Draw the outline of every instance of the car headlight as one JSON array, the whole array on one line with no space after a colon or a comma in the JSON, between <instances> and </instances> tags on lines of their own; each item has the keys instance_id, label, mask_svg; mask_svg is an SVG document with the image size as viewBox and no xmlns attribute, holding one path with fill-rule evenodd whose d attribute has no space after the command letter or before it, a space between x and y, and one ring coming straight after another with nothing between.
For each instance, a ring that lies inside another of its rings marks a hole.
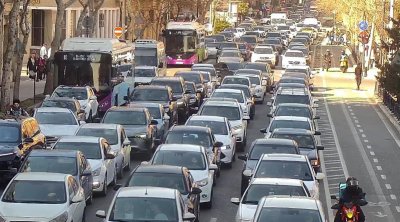
<instances>
[{"instance_id":1,"label":"car headlight","mask_svg":"<svg viewBox=\"0 0 400 222\"><path fill-rule=\"evenodd\" d=\"M67 211L63 213L55 218L51 220L49 221L51 222L66 222L68 219L68 213Z\"/></svg>"},{"instance_id":2,"label":"car headlight","mask_svg":"<svg viewBox=\"0 0 400 222\"><path fill-rule=\"evenodd\" d=\"M203 179L197 182L198 185L202 187L206 186L208 183L208 178L204 178L206 179Z\"/></svg>"},{"instance_id":3,"label":"car headlight","mask_svg":"<svg viewBox=\"0 0 400 222\"><path fill-rule=\"evenodd\" d=\"M177 105L180 106L184 104L184 101L183 100L179 100L178 102L177 100Z\"/></svg>"},{"instance_id":4,"label":"car headlight","mask_svg":"<svg viewBox=\"0 0 400 222\"><path fill-rule=\"evenodd\" d=\"M319 164L319 160L318 159L316 160L311 160L311 165L314 166L318 166Z\"/></svg>"},{"instance_id":5,"label":"car headlight","mask_svg":"<svg viewBox=\"0 0 400 222\"><path fill-rule=\"evenodd\" d=\"M92 171L93 176L99 176L101 171L101 168L100 167L98 168L97 169Z\"/></svg>"},{"instance_id":6,"label":"car headlight","mask_svg":"<svg viewBox=\"0 0 400 222\"><path fill-rule=\"evenodd\" d=\"M146 133L141 133L134 136L137 138L145 139L147 136L147 134Z\"/></svg>"}]
</instances>

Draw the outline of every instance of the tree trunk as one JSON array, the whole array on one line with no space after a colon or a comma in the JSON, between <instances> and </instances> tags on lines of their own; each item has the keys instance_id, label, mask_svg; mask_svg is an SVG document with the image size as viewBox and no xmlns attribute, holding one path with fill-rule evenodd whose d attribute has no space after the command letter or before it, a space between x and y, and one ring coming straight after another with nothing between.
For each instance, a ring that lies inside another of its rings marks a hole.
<instances>
[{"instance_id":1,"label":"tree trunk","mask_svg":"<svg viewBox=\"0 0 400 222\"><path fill-rule=\"evenodd\" d=\"M83 11L81 13L79 18L77 22L77 28L76 26L75 36L78 37L82 37L83 33L83 26L84 18L85 18L87 14L88 6L86 3L84 6L83 4Z\"/></svg>"},{"instance_id":2,"label":"tree trunk","mask_svg":"<svg viewBox=\"0 0 400 222\"><path fill-rule=\"evenodd\" d=\"M4 13L5 7L4 0L0 0L0 39L4 40L4 26L3 22L4 18ZM3 69L2 71L3 63L3 59L4 43L2 42L0 42L0 81L1 81L3 74ZM1 97L1 87L0 89L0 99Z\"/></svg>"},{"instance_id":3,"label":"tree trunk","mask_svg":"<svg viewBox=\"0 0 400 222\"><path fill-rule=\"evenodd\" d=\"M6 110L10 102L10 89L13 77L12 66L12 60L15 48L18 28L17 23L18 14L20 6L21 0L14 0L13 6L9 14L9 22L8 20L9 25L8 30L9 30L7 46L6 50L4 54L3 73L1 84L2 88L1 89L1 97L0 106L2 111Z\"/></svg>"}]
</instances>

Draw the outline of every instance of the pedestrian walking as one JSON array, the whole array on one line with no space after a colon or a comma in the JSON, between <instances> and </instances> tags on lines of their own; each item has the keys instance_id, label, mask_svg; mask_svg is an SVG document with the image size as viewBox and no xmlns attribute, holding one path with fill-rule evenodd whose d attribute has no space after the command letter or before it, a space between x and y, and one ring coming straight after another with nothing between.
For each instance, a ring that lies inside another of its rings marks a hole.
<instances>
[{"instance_id":1,"label":"pedestrian walking","mask_svg":"<svg viewBox=\"0 0 400 222\"><path fill-rule=\"evenodd\" d=\"M44 58L39 57L38 61L37 70L37 81L39 81L43 79L44 79L46 67L47 54L46 56L45 54Z\"/></svg>"},{"instance_id":2,"label":"pedestrian walking","mask_svg":"<svg viewBox=\"0 0 400 222\"><path fill-rule=\"evenodd\" d=\"M358 63L355 69L355 78L357 86L357 90L360 90L360 86L362 78L362 67L361 63Z\"/></svg>"},{"instance_id":3,"label":"pedestrian walking","mask_svg":"<svg viewBox=\"0 0 400 222\"><path fill-rule=\"evenodd\" d=\"M36 52L33 52L31 55L31 56L28 61L27 65L28 75L29 73L29 78L33 79L34 81L36 77L37 67L37 63Z\"/></svg>"},{"instance_id":4,"label":"pedestrian walking","mask_svg":"<svg viewBox=\"0 0 400 222\"><path fill-rule=\"evenodd\" d=\"M47 49L47 45L45 42L40 49L40 58L42 58L43 59L45 55L47 55L48 54Z\"/></svg>"}]
</instances>

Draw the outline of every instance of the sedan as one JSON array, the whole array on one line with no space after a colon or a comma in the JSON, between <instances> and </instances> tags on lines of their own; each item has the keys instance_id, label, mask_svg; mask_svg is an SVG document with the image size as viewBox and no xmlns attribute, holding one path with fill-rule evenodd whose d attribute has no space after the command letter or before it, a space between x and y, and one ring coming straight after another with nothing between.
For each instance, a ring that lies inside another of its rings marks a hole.
<instances>
[{"instance_id":1,"label":"sedan","mask_svg":"<svg viewBox=\"0 0 400 222\"><path fill-rule=\"evenodd\" d=\"M18 173L8 185L3 193L0 203L0 221L51 221L80 222L84 221L84 213L86 205L84 191L74 177L68 174L51 173L35 172Z\"/></svg>"},{"instance_id":2,"label":"sedan","mask_svg":"<svg viewBox=\"0 0 400 222\"><path fill-rule=\"evenodd\" d=\"M277 116L273 118L272 118L269 124L268 128L264 128L259 131L263 133L264 133L266 138L270 137L271 133L276 129L281 128L286 128L301 129L308 130L312 132L316 135L321 135L321 133L314 128L314 126L313 121L308 118L304 117L292 116Z\"/></svg>"},{"instance_id":3,"label":"sedan","mask_svg":"<svg viewBox=\"0 0 400 222\"><path fill-rule=\"evenodd\" d=\"M282 68L284 68L285 69L291 65L305 65L307 64L306 59L302 51L296 50L287 50L283 56L282 57Z\"/></svg>"},{"instance_id":4,"label":"sedan","mask_svg":"<svg viewBox=\"0 0 400 222\"><path fill-rule=\"evenodd\" d=\"M222 51L218 58L218 59L217 63L226 62L226 61L237 62L243 62L244 60L241 55L240 51L227 50L223 50L225 51Z\"/></svg>"},{"instance_id":5,"label":"sedan","mask_svg":"<svg viewBox=\"0 0 400 222\"><path fill-rule=\"evenodd\" d=\"M210 98L227 98L236 99L237 101L240 105L245 116L250 116L250 119L253 119L255 114L254 112L252 117L250 113L251 106L252 104L246 98L244 94L241 90L235 89L217 89L211 94Z\"/></svg>"},{"instance_id":6,"label":"sedan","mask_svg":"<svg viewBox=\"0 0 400 222\"><path fill-rule=\"evenodd\" d=\"M41 105L41 107L52 107L67 108L71 110L77 117L78 120L86 121L85 112L83 109L82 110L79 101L73 98L63 97L55 97L49 98L51 97L47 98L46 98Z\"/></svg>"}]
</instances>

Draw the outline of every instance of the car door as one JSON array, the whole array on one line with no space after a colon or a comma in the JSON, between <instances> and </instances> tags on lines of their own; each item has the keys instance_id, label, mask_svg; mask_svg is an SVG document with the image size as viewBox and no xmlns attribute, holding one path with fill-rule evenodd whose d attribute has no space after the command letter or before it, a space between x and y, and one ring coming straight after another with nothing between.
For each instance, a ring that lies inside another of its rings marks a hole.
<instances>
[{"instance_id":1,"label":"car door","mask_svg":"<svg viewBox=\"0 0 400 222\"><path fill-rule=\"evenodd\" d=\"M190 172L187 172L187 175L185 177L185 181L187 184L189 192L190 191L192 191L192 189L195 185L195 183L193 178ZM200 199L200 195L190 193L189 199L192 204L193 204L195 210L197 208L200 203L199 204Z\"/></svg>"},{"instance_id":2,"label":"car door","mask_svg":"<svg viewBox=\"0 0 400 222\"><path fill-rule=\"evenodd\" d=\"M81 185L81 186L84 190L85 194L85 198L89 196L91 191L91 186L89 185L93 182L90 179L90 178L92 176L84 175L85 169L86 171L89 167L86 159L82 153L79 153L78 156L79 174L79 181Z\"/></svg>"},{"instance_id":3,"label":"car door","mask_svg":"<svg viewBox=\"0 0 400 222\"><path fill-rule=\"evenodd\" d=\"M72 210L70 211L73 219L73 221L82 221L82 218L84 213L85 205L86 207L85 201L74 203L71 200L77 195L83 195L79 193L81 187L74 177L72 177L72 176L68 178L69 184L70 184L72 193L71 192L69 197L70 203L70 207L68 207Z\"/></svg>"},{"instance_id":4,"label":"car door","mask_svg":"<svg viewBox=\"0 0 400 222\"><path fill-rule=\"evenodd\" d=\"M124 128L121 127L120 136L121 143L122 147L122 151L124 156L124 161L123 166L127 166L129 164L130 160L130 155L131 149L130 144L125 144L125 141L128 140L128 139L125 132Z\"/></svg>"},{"instance_id":5,"label":"car door","mask_svg":"<svg viewBox=\"0 0 400 222\"><path fill-rule=\"evenodd\" d=\"M89 98L88 105L89 103L92 113L92 115L95 116L97 115L98 105L98 101L96 100L89 99L95 96L95 95L93 91L93 89L88 89L88 96L89 94L88 100Z\"/></svg>"},{"instance_id":6,"label":"car door","mask_svg":"<svg viewBox=\"0 0 400 222\"><path fill-rule=\"evenodd\" d=\"M106 154L111 152L111 146L104 140L102 143L102 147L104 159L105 164L107 172L107 185L112 181L115 175L114 175L116 171L116 167L115 160L113 159L106 159Z\"/></svg>"}]
</instances>

